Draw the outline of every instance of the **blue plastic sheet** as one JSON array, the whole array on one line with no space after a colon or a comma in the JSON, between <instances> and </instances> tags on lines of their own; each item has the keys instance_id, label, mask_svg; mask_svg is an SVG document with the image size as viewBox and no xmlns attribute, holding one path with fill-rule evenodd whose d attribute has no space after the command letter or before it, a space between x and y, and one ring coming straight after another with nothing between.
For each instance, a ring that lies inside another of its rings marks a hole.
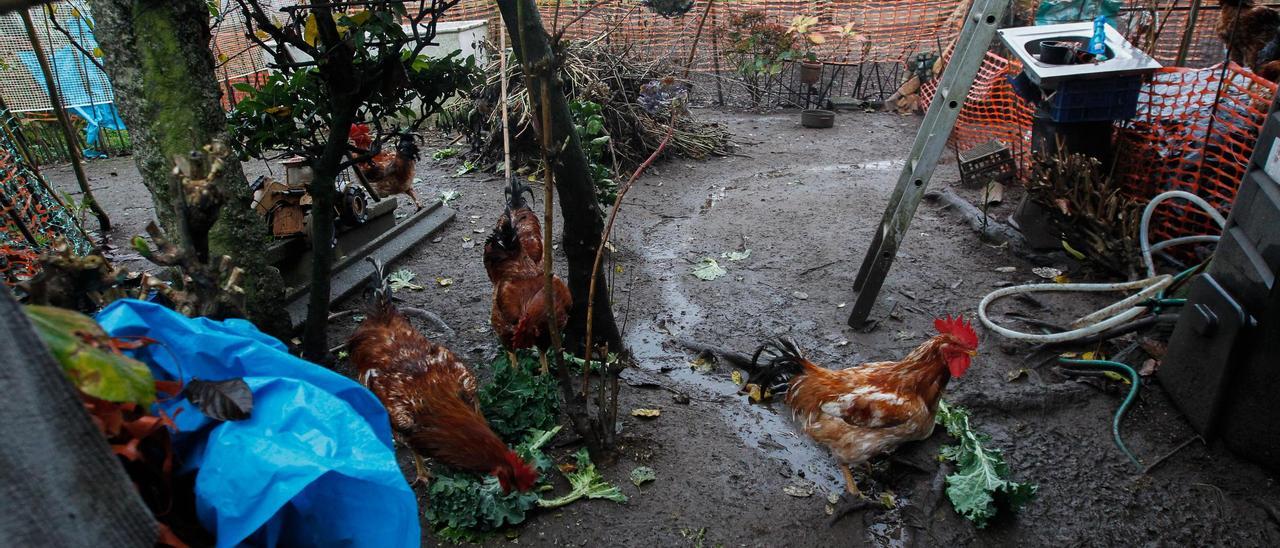
<instances>
[{"instance_id":1,"label":"blue plastic sheet","mask_svg":"<svg viewBox=\"0 0 1280 548\"><path fill-rule=\"evenodd\" d=\"M284 345L243 320L190 319L157 304L121 299L98 313L97 320L112 336L143 336L159 341L136 352L160 379L196 378L213 381L243 376L254 394L254 410L248 420L220 423L209 419L184 399L156 404L173 416L179 430L174 439L181 473L195 471L196 508L203 525L217 535L218 546L419 546L421 538L416 499L395 461L387 412L373 394L352 380L287 353Z\"/></svg>"},{"instance_id":2,"label":"blue plastic sheet","mask_svg":"<svg viewBox=\"0 0 1280 548\"><path fill-rule=\"evenodd\" d=\"M1090 21L1101 15L1106 17L1107 24L1119 29L1117 17L1122 2L1118 0L1041 0L1035 15L1035 25L1046 25Z\"/></svg>"},{"instance_id":3,"label":"blue plastic sheet","mask_svg":"<svg viewBox=\"0 0 1280 548\"><path fill-rule=\"evenodd\" d=\"M99 152L99 135L102 129L124 130L124 125L114 105L114 96L108 76L83 53L69 45L57 49L48 59L64 104L70 112L86 121L85 135L86 143L85 156L89 158L105 157L105 153ZM91 20L78 15L63 22L68 32L82 48L88 51L96 50L98 45L92 31ZM33 51L21 51L16 54L40 86L47 88L48 84Z\"/></svg>"}]
</instances>

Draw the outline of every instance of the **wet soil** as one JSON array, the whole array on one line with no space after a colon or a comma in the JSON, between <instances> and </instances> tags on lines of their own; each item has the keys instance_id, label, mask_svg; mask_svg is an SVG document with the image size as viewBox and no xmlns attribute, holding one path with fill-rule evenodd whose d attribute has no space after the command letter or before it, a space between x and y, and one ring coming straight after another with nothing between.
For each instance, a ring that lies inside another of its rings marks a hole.
<instances>
[{"instance_id":1,"label":"wet soil","mask_svg":"<svg viewBox=\"0 0 1280 548\"><path fill-rule=\"evenodd\" d=\"M1025 346L982 332L981 355L964 377L951 382L946 399L972 410L975 423L1004 451L1015 479L1039 485L1038 496L1017 515L1005 513L985 529L974 529L931 489L945 432L898 451L918 468L889 462L857 476L865 493L894 495L897 509L855 512L832 524L827 494L842 492L841 478L828 452L795 431L782 405L749 405L730 379L731 367L697 372L682 339L749 353L764 338L787 333L823 365L837 369L868 361L900 358L932 333L931 319L947 313L973 313L980 298L1001 285L1036 281L1031 264L983 241L949 212L926 203L920 207L872 316L880 323L868 333L846 327L853 279L915 134L920 118L874 113L839 113L834 130L807 130L798 126L798 113L755 114L702 111L697 115L726 124L742 144L737 155L700 161L676 159L659 163L628 195L613 240L619 251L612 260L615 309L638 364L624 374L620 456L602 471L631 498L626 504L588 500L555 512L532 515L510 538L494 537L489 544L604 546L1097 545L1280 545L1280 489L1272 475L1219 447L1193 442L1144 475L1114 446L1109 425L1125 390L1113 382L1067 380ZM438 338L472 363L487 361L498 351L488 319L491 290L481 264L481 242L498 214L502 197L500 178L478 174L454 178L454 161L434 162L424 153L419 194L425 197L456 189L458 218L391 268L410 268L422 283L451 277L449 287L427 282L425 291L400 293L408 304L437 312L457 333ZM1195 435L1152 378L1121 426L1127 445L1149 464ZM127 234L149 215L129 159L90 163L99 195ZM1065 324L1099 305L1094 299L1044 300L1044 311L1016 303L1001 306ZM703 257L715 257L729 273L715 281L701 281L690 270ZM953 160L946 160L932 182L936 188L959 185ZM655 469L658 480L637 489L626 478L640 464ZM636 419L626 413L637 406L663 410L657 419ZM990 210L999 220L1008 216L1019 193L1010 191L1006 204ZM333 325L332 338L345 338L354 327L348 318ZM809 497L788 496L783 490L792 484L815 489ZM732 262L720 254L750 248L750 257ZM56 182L74 187L68 171L50 170ZM687 404L676 403L672 390L690 396ZM974 201L977 191L958 189Z\"/></svg>"}]
</instances>

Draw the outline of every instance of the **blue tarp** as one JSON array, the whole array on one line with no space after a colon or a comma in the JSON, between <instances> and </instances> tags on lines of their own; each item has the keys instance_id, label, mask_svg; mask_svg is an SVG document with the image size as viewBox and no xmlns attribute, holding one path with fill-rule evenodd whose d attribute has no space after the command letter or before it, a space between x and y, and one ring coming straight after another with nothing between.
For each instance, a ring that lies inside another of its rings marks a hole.
<instances>
[{"instance_id":1,"label":"blue tarp","mask_svg":"<svg viewBox=\"0 0 1280 548\"><path fill-rule=\"evenodd\" d=\"M1120 28L1117 16L1122 4L1121 0L1041 0L1035 15L1035 25L1044 25L1090 21L1100 15L1106 16L1108 24L1115 28Z\"/></svg>"},{"instance_id":2,"label":"blue tarp","mask_svg":"<svg viewBox=\"0 0 1280 548\"><path fill-rule=\"evenodd\" d=\"M83 54L69 44L56 50L49 60L63 102L71 113L86 120L86 157L92 158L106 156L98 150L100 129L122 130L126 129L114 105L114 95L107 75ZM78 17L63 22L68 32L86 51L94 51L98 46L89 25L85 19ZM19 51L17 55L40 86L47 89L48 85L34 51Z\"/></svg>"},{"instance_id":3,"label":"blue tarp","mask_svg":"<svg viewBox=\"0 0 1280 548\"><path fill-rule=\"evenodd\" d=\"M219 423L204 416L185 399L158 403L176 422L175 448L180 473L195 472L196 510L204 526L217 535L218 546L419 546L421 538L416 499L396 463L387 413L373 394L352 380L289 354L281 342L262 333L246 320L190 319L157 304L121 299L98 313L97 320L111 336L143 336L159 341L136 352L161 380L198 379L214 381L243 376L254 394L254 409L249 420Z\"/></svg>"}]
</instances>

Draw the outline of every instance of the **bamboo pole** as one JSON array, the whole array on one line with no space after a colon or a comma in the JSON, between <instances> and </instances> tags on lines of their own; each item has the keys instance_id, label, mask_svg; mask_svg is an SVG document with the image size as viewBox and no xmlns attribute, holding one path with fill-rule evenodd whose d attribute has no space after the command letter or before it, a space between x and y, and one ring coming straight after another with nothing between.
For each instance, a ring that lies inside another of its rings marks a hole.
<instances>
[{"instance_id":1,"label":"bamboo pole","mask_svg":"<svg viewBox=\"0 0 1280 548\"><path fill-rule=\"evenodd\" d=\"M1199 11L1201 6L1201 0L1191 0L1190 10L1188 14L1188 21L1181 40L1175 62L1175 66L1185 66L1187 56L1194 31L1195 26L1198 20Z\"/></svg>"},{"instance_id":2,"label":"bamboo pole","mask_svg":"<svg viewBox=\"0 0 1280 548\"><path fill-rule=\"evenodd\" d=\"M21 10L21 16L30 41L46 81L46 85L49 98L63 132L73 169L80 188L84 195L84 200L99 222L101 231L104 237L111 228L110 219L95 198L90 188L80 158L80 152L69 117L63 106L55 78L46 58L34 25L28 10Z\"/></svg>"}]
</instances>

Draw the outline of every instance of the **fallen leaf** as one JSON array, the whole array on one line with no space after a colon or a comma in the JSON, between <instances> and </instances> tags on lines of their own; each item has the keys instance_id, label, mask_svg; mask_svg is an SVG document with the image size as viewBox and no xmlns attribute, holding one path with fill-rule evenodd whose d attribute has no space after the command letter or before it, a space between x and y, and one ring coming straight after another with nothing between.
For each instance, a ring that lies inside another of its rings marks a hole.
<instances>
[{"instance_id":1,"label":"fallen leaf","mask_svg":"<svg viewBox=\"0 0 1280 548\"><path fill-rule=\"evenodd\" d=\"M651 482L656 480L656 474L654 470L646 466L641 466L631 470L630 477L632 483L638 487L646 483Z\"/></svg>"},{"instance_id":2,"label":"fallen leaf","mask_svg":"<svg viewBox=\"0 0 1280 548\"><path fill-rule=\"evenodd\" d=\"M1062 284L1069 283L1070 279L1065 275L1058 275L1053 278L1054 283Z\"/></svg>"},{"instance_id":3,"label":"fallen leaf","mask_svg":"<svg viewBox=\"0 0 1280 548\"><path fill-rule=\"evenodd\" d=\"M213 382L196 379L187 382L183 390L183 395L203 413L210 418L221 421L237 421L249 418L253 409L253 395L247 383L241 377Z\"/></svg>"},{"instance_id":4,"label":"fallen leaf","mask_svg":"<svg viewBox=\"0 0 1280 548\"><path fill-rule=\"evenodd\" d=\"M1107 358L1103 353L1095 351L1088 351L1081 354L1080 359L1085 360L1104 360Z\"/></svg>"},{"instance_id":5,"label":"fallen leaf","mask_svg":"<svg viewBox=\"0 0 1280 548\"><path fill-rule=\"evenodd\" d=\"M883 506L888 509L892 509L896 507L897 502L896 497L893 493L889 492L883 492L880 497L880 501Z\"/></svg>"},{"instance_id":6,"label":"fallen leaf","mask_svg":"<svg viewBox=\"0 0 1280 548\"><path fill-rule=\"evenodd\" d=\"M705 281L712 281L728 273L724 268L719 265L715 259L709 258L704 258L693 268L693 274L698 278Z\"/></svg>"},{"instance_id":7,"label":"fallen leaf","mask_svg":"<svg viewBox=\"0 0 1280 548\"><path fill-rule=\"evenodd\" d=\"M1053 279L1064 274L1060 269L1050 267L1037 267L1032 269L1032 272L1038 276L1045 279Z\"/></svg>"},{"instance_id":8,"label":"fallen leaf","mask_svg":"<svg viewBox=\"0 0 1280 548\"><path fill-rule=\"evenodd\" d=\"M913 331L899 330L894 333L894 339L898 341L902 341L911 340L917 338L917 334Z\"/></svg>"},{"instance_id":9,"label":"fallen leaf","mask_svg":"<svg viewBox=\"0 0 1280 548\"><path fill-rule=\"evenodd\" d=\"M703 356L698 356L694 361L690 362L690 367L698 372L707 373L714 369L714 361Z\"/></svg>"},{"instance_id":10,"label":"fallen leaf","mask_svg":"<svg viewBox=\"0 0 1280 548\"><path fill-rule=\"evenodd\" d=\"M388 284L393 291L398 291L403 289L418 290L425 289L421 286L411 282L416 277L415 273L406 269L400 269L390 274L387 278Z\"/></svg>"},{"instance_id":11,"label":"fallen leaf","mask_svg":"<svg viewBox=\"0 0 1280 548\"><path fill-rule=\"evenodd\" d=\"M744 383L744 379L741 372L737 370L734 370L731 375L732 382L736 385L740 386Z\"/></svg>"},{"instance_id":12,"label":"fallen leaf","mask_svg":"<svg viewBox=\"0 0 1280 548\"><path fill-rule=\"evenodd\" d=\"M460 192L456 190L445 190L441 192L440 197L443 205L448 206L455 200L460 196Z\"/></svg>"},{"instance_id":13,"label":"fallen leaf","mask_svg":"<svg viewBox=\"0 0 1280 548\"><path fill-rule=\"evenodd\" d=\"M569 474L577 471L578 468L576 464L571 462L559 464L557 467L563 474Z\"/></svg>"},{"instance_id":14,"label":"fallen leaf","mask_svg":"<svg viewBox=\"0 0 1280 548\"><path fill-rule=\"evenodd\" d=\"M1010 266L1005 266L1001 267L994 268L996 272L1005 273L1012 273L1017 271L1016 267Z\"/></svg>"},{"instance_id":15,"label":"fallen leaf","mask_svg":"<svg viewBox=\"0 0 1280 548\"><path fill-rule=\"evenodd\" d=\"M811 482L795 482L784 487L783 492L790 496L798 498L806 498L812 496L814 492L814 484Z\"/></svg>"},{"instance_id":16,"label":"fallen leaf","mask_svg":"<svg viewBox=\"0 0 1280 548\"><path fill-rule=\"evenodd\" d=\"M833 505L838 503L840 498L840 494L835 492L830 492L832 493L828 493L827 500L829 503Z\"/></svg>"},{"instance_id":17,"label":"fallen leaf","mask_svg":"<svg viewBox=\"0 0 1280 548\"><path fill-rule=\"evenodd\" d=\"M1122 382L1127 385L1130 385L1131 383L1130 379L1116 372L1112 371L1103 371L1104 375L1108 378L1117 381Z\"/></svg>"},{"instance_id":18,"label":"fallen leaf","mask_svg":"<svg viewBox=\"0 0 1280 548\"><path fill-rule=\"evenodd\" d=\"M800 300L807 300L809 296L806 292L796 291L792 293L793 297Z\"/></svg>"},{"instance_id":19,"label":"fallen leaf","mask_svg":"<svg viewBox=\"0 0 1280 548\"><path fill-rule=\"evenodd\" d=\"M846 307L847 303L842 302L837 305L837 308L842 308Z\"/></svg>"},{"instance_id":20,"label":"fallen leaf","mask_svg":"<svg viewBox=\"0 0 1280 548\"><path fill-rule=\"evenodd\" d=\"M453 285L454 281L452 278L444 277L440 277L436 278L437 284L441 287L447 287Z\"/></svg>"},{"instance_id":21,"label":"fallen leaf","mask_svg":"<svg viewBox=\"0 0 1280 548\"><path fill-rule=\"evenodd\" d=\"M655 418L661 415L661 409L636 408L631 411L631 416L642 418Z\"/></svg>"},{"instance_id":22,"label":"fallen leaf","mask_svg":"<svg viewBox=\"0 0 1280 548\"><path fill-rule=\"evenodd\" d=\"M755 384L748 384L747 387L749 400L755 403L760 403L763 398L761 389L759 385Z\"/></svg>"},{"instance_id":23,"label":"fallen leaf","mask_svg":"<svg viewBox=\"0 0 1280 548\"><path fill-rule=\"evenodd\" d=\"M750 249L739 251L733 251L722 253L721 257L727 259L731 261L738 261L746 259L750 257L751 253Z\"/></svg>"},{"instance_id":24,"label":"fallen leaf","mask_svg":"<svg viewBox=\"0 0 1280 548\"><path fill-rule=\"evenodd\" d=\"M847 340L841 340L836 343L836 346L839 347L847 346L850 342Z\"/></svg>"},{"instance_id":25,"label":"fallen leaf","mask_svg":"<svg viewBox=\"0 0 1280 548\"><path fill-rule=\"evenodd\" d=\"M1154 374L1159 367L1160 361L1150 357L1149 359L1145 360L1139 372L1140 375L1145 377Z\"/></svg>"},{"instance_id":26,"label":"fallen leaf","mask_svg":"<svg viewBox=\"0 0 1280 548\"><path fill-rule=\"evenodd\" d=\"M1011 382L1028 376L1029 372L1027 368L1022 368L1010 371L1006 375L1006 381Z\"/></svg>"},{"instance_id":27,"label":"fallen leaf","mask_svg":"<svg viewBox=\"0 0 1280 548\"><path fill-rule=\"evenodd\" d=\"M1143 350L1153 358L1160 359L1164 356L1167 350L1167 345L1163 342L1154 339L1146 338L1140 339L1140 345Z\"/></svg>"}]
</instances>

